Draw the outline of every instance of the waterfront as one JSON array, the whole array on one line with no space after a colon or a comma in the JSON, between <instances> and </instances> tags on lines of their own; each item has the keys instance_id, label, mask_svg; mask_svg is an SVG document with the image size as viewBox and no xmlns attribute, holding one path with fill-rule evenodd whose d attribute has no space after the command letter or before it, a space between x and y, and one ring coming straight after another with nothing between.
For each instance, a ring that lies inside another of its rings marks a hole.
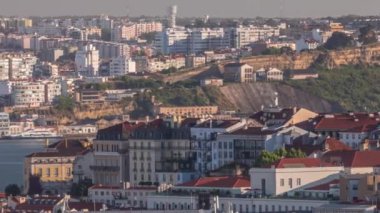
<instances>
[{"instance_id":1,"label":"waterfront","mask_svg":"<svg viewBox=\"0 0 380 213\"><path fill-rule=\"evenodd\" d=\"M32 152L41 151L44 149L45 141L42 139L24 139L22 140L0 140L0 171L2 171L0 177L0 191L4 191L5 187L9 184L14 183L19 185L23 185L23 167L24 157ZM53 142L51 139L49 143Z\"/></svg>"}]
</instances>

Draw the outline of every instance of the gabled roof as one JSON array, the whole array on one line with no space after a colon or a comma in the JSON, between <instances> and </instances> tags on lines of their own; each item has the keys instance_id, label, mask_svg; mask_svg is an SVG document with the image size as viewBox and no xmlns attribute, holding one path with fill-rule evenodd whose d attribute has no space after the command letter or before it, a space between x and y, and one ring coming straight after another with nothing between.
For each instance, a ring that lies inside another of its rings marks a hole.
<instances>
[{"instance_id":1,"label":"gabled roof","mask_svg":"<svg viewBox=\"0 0 380 213\"><path fill-rule=\"evenodd\" d=\"M362 151L355 151L351 150L353 151L332 151L325 153L322 157L324 161L337 165L342 165L345 167L375 167L380 166L380 151L374 151L370 150Z\"/></svg>"},{"instance_id":2,"label":"gabled roof","mask_svg":"<svg viewBox=\"0 0 380 213\"><path fill-rule=\"evenodd\" d=\"M223 176L221 177L202 177L195 180L191 181L178 185L178 187L206 187L225 188L241 188L250 187L250 181L248 177L238 176Z\"/></svg>"},{"instance_id":3,"label":"gabled roof","mask_svg":"<svg viewBox=\"0 0 380 213\"><path fill-rule=\"evenodd\" d=\"M331 166L333 165L325 162L324 162L317 158L282 158L274 164L271 166L274 166L276 168L300 168L319 167L324 167Z\"/></svg>"}]
</instances>

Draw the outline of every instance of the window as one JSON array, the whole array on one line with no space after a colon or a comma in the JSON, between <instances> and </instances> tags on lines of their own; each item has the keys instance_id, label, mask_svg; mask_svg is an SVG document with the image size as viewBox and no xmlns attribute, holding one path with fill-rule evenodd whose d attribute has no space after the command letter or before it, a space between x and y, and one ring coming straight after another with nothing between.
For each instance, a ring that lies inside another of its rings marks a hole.
<instances>
[{"instance_id":1,"label":"window","mask_svg":"<svg viewBox=\"0 0 380 213\"><path fill-rule=\"evenodd\" d=\"M290 177L288 180L289 187L292 188L293 187L292 180Z\"/></svg>"},{"instance_id":2,"label":"window","mask_svg":"<svg viewBox=\"0 0 380 213\"><path fill-rule=\"evenodd\" d=\"M284 179L280 179L280 186L284 186Z\"/></svg>"},{"instance_id":3,"label":"window","mask_svg":"<svg viewBox=\"0 0 380 213\"><path fill-rule=\"evenodd\" d=\"M297 178L297 186L300 186L301 184L301 179L299 178Z\"/></svg>"},{"instance_id":4,"label":"window","mask_svg":"<svg viewBox=\"0 0 380 213\"><path fill-rule=\"evenodd\" d=\"M50 168L47 168L46 173L47 177L50 177Z\"/></svg>"}]
</instances>

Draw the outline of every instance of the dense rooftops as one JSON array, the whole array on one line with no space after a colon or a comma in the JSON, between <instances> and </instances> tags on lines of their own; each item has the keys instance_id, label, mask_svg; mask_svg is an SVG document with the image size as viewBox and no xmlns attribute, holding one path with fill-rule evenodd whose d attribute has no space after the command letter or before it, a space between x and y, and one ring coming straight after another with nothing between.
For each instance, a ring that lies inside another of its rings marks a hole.
<instances>
[{"instance_id":1,"label":"dense rooftops","mask_svg":"<svg viewBox=\"0 0 380 213\"><path fill-rule=\"evenodd\" d=\"M326 162L328 162L335 165L341 165L345 167L376 167L380 166L380 151L356 151L350 150L352 151L335 151L327 152L327 153L323 155L322 159Z\"/></svg>"},{"instance_id":2,"label":"dense rooftops","mask_svg":"<svg viewBox=\"0 0 380 213\"><path fill-rule=\"evenodd\" d=\"M28 155L25 157L65 157L74 156L86 153L89 150L90 146L88 141L75 140L71 140L66 139L59 141L48 146L47 150L43 152L36 152Z\"/></svg>"},{"instance_id":3,"label":"dense rooftops","mask_svg":"<svg viewBox=\"0 0 380 213\"><path fill-rule=\"evenodd\" d=\"M343 114L324 115L315 127L315 131L336 130L350 132L365 132L370 131L374 129L379 125L380 121L380 113L347 113Z\"/></svg>"}]
</instances>

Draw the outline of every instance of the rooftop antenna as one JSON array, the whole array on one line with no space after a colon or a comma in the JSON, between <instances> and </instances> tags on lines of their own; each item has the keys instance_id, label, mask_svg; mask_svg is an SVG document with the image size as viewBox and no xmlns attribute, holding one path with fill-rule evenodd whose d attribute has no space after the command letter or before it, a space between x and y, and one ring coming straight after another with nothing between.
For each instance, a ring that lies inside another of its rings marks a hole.
<instances>
[{"instance_id":1,"label":"rooftop antenna","mask_svg":"<svg viewBox=\"0 0 380 213\"><path fill-rule=\"evenodd\" d=\"M278 107L279 103L278 105L278 92L275 92L274 95L275 95L275 99L274 103L275 107Z\"/></svg>"},{"instance_id":2,"label":"rooftop antenna","mask_svg":"<svg viewBox=\"0 0 380 213\"><path fill-rule=\"evenodd\" d=\"M280 17L278 18L284 18L284 4L285 6L284 0L281 0L280 3L280 9L279 13Z\"/></svg>"}]
</instances>

